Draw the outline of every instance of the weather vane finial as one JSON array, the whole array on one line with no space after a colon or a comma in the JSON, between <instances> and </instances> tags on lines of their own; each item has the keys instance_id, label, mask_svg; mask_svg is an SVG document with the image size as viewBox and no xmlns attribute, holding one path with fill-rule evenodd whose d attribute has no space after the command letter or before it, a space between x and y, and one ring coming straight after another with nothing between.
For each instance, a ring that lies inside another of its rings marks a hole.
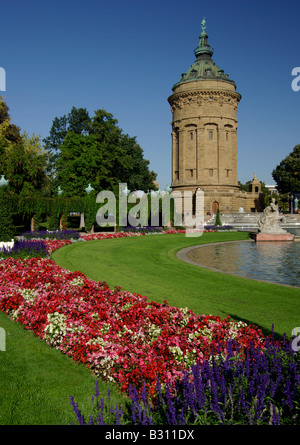
<instances>
[{"instance_id":1,"label":"weather vane finial","mask_svg":"<svg viewBox=\"0 0 300 445\"><path fill-rule=\"evenodd\" d=\"M205 17L204 17L201 23L203 33L204 31L205 33L206 27L206 22Z\"/></svg>"}]
</instances>

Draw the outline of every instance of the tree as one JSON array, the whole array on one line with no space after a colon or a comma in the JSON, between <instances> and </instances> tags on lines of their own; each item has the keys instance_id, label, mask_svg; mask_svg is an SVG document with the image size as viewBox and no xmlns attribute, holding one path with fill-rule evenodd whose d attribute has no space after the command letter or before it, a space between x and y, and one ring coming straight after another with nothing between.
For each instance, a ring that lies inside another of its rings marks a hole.
<instances>
[{"instance_id":1,"label":"tree","mask_svg":"<svg viewBox=\"0 0 300 445\"><path fill-rule=\"evenodd\" d=\"M276 181L278 191L282 194L287 193L300 193L300 145L296 145L291 153L287 157L283 159L280 163L272 172L273 179Z\"/></svg>"},{"instance_id":2,"label":"tree","mask_svg":"<svg viewBox=\"0 0 300 445\"><path fill-rule=\"evenodd\" d=\"M72 131L68 133L60 147L60 153L56 165L56 180L64 192L64 196L81 196L85 194L85 189L90 182L93 187L96 187L97 175L98 173L97 168L98 164L102 175L105 167L103 163L101 163L101 152L97 149L97 145L92 136L85 137L83 134L77 134Z\"/></svg>"},{"instance_id":3,"label":"tree","mask_svg":"<svg viewBox=\"0 0 300 445\"><path fill-rule=\"evenodd\" d=\"M3 158L3 170L10 187L17 195L30 195L33 193L40 193L42 188L46 183L46 175L45 171L46 165L46 155L39 150L40 143L38 138L33 135L30 139L25 133L22 142L17 144L13 144L6 148Z\"/></svg>"},{"instance_id":4,"label":"tree","mask_svg":"<svg viewBox=\"0 0 300 445\"><path fill-rule=\"evenodd\" d=\"M73 107L68 115L64 115L60 117L55 117L52 123L49 136L43 140L46 151L49 153L48 162L48 166L47 171L50 176L55 177L56 171L56 164L58 159L60 155L60 148L63 143L64 139L68 133L72 131L76 134L87 134L89 126L91 120L87 111L85 108L81 108L77 109Z\"/></svg>"},{"instance_id":5,"label":"tree","mask_svg":"<svg viewBox=\"0 0 300 445\"><path fill-rule=\"evenodd\" d=\"M118 194L118 185L121 181L127 183L129 190L139 189L145 191L154 188L153 182L157 175L148 169L149 162L143 158L143 151L134 138L130 137L119 128L117 119L111 114L102 109L96 110L94 115L91 119L86 109L72 107L70 114L54 119L49 137L44 140L45 145L51 156L51 169L57 185L61 186L66 196L82 196L89 183L97 192L103 190L111 190Z\"/></svg>"},{"instance_id":6,"label":"tree","mask_svg":"<svg viewBox=\"0 0 300 445\"><path fill-rule=\"evenodd\" d=\"M0 95L0 155L1 153L1 147L6 146L12 143L22 143L22 138L20 132L20 128L15 125L11 123L11 119L9 113L8 114L9 109L3 98Z\"/></svg>"},{"instance_id":7,"label":"tree","mask_svg":"<svg viewBox=\"0 0 300 445\"><path fill-rule=\"evenodd\" d=\"M155 189L154 184L155 178L156 180L156 175L153 171L149 171L149 161L143 158L143 151L139 144L137 144L135 137L130 137L127 135L123 135L121 143L125 150L126 154L126 164L122 171L118 175L122 178L122 182L125 182L128 186L128 190L141 190L146 191Z\"/></svg>"},{"instance_id":8,"label":"tree","mask_svg":"<svg viewBox=\"0 0 300 445\"><path fill-rule=\"evenodd\" d=\"M20 128L11 123L11 119L8 113L8 107L2 98L0 98L0 173L4 174L9 183L10 190L17 195L32 195L32 193L40 193L47 179L45 170L46 166L46 154L42 147L42 143L39 136L34 135L30 136L25 132L21 133Z\"/></svg>"}]
</instances>

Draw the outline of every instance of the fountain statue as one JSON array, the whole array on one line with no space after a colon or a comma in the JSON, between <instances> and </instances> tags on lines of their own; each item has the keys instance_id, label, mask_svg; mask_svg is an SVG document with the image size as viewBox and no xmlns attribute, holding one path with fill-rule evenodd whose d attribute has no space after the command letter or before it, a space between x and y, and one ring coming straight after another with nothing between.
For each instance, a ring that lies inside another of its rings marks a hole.
<instances>
[{"instance_id":1,"label":"fountain statue","mask_svg":"<svg viewBox=\"0 0 300 445\"><path fill-rule=\"evenodd\" d=\"M285 222L285 217L279 214L279 210L273 197L270 205L265 208L261 217L258 222L259 228L259 233L288 233L279 224Z\"/></svg>"},{"instance_id":2,"label":"fountain statue","mask_svg":"<svg viewBox=\"0 0 300 445\"><path fill-rule=\"evenodd\" d=\"M256 241L294 241L294 235L289 233L285 230L279 225L286 221L285 217L279 213L278 205L275 203L275 199L273 197L270 205L265 208L261 217L258 222L258 233L254 237Z\"/></svg>"}]
</instances>

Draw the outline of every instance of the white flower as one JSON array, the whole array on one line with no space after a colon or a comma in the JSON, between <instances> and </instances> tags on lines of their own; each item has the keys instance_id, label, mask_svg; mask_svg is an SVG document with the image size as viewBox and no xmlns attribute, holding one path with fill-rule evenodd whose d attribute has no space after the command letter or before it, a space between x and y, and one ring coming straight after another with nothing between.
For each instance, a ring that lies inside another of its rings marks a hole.
<instances>
[{"instance_id":1,"label":"white flower","mask_svg":"<svg viewBox=\"0 0 300 445\"><path fill-rule=\"evenodd\" d=\"M18 291L23 297L26 301L32 302L37 298L37 294L35 290L31 289L19 289Z\"/></svg>"},{"instance_id":2,"label":"white flower","mask_svg":"<svg viewBox=\"0 0 300 445\"><path fill-rule=\"evenodd\" d=\"M70 283L70 285L77 286L82 286L84 283L83 279L80 277L76 278L74 278Z\"/></svg>"},{"instance_id":3,"label":"white flower","mask_svg":"<svg viewBox=\"0 0 300 445\"><path fill-rule=\"evenodd\" d=\"M46 342L54 347L58 348L62 340L67 333L71 331L67 326L65 322L67 318L65 315L58 312L47 314L47 319L49 323L46 326L44 330L45 335L44 336Z\"/></svg>"},{"instance_id":4,"label":"white flower","mask_svg":"<svg viewBox=\"0 0 300 445\"><path fill-rule=\"evenodd\" d=\"M130 309L133 305L133 304L129 302L127 303L122 307L121 306L120 310L123 311Z\"/></svg>"},{"instance_id":5,"label":"white flower","mask_svg":"<svg viewBox=\"0 0 300 445\"><path fill-rule=\"evenodd\" d=\"M108 343L101 337L95 337L97 338L93 338L86 342L88 343L85 344L92 344L98 346L104 347L108 345Z\"/></svg>"},{"instance_id":6,"label":"white flower","mask_svg":"<svg viewBox=\"0 0 300 445\"><path fill-rule=\"evenodd\" d=\"M150 324L148 332L149 332L149 336L154 340L154 339L158 338L161 333L161 328L158 326L154 324Z\"/></svg>"}]
</instances>

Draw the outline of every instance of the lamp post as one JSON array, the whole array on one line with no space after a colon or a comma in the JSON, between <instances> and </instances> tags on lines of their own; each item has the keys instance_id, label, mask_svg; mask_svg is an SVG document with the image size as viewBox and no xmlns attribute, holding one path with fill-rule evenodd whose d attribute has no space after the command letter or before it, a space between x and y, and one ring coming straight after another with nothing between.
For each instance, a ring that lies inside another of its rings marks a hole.
<instances>
[{"instance_id":1,"label":"lamp post","mask_svg":"<svg viewBox=\"0 0 300 445\"><path fill-rule=\"evenodd\" d=\"M4 194L2 189L3 187L8 185L8 181L6 180L4 175L1 175L0 182L0 196L3 196Z\"/></svg>"},{"instance_id":2,"label":"lamp post","mask_svg":"<svg viewBox=\"0 0 300 445\"><path fill-rule=\"evenodd\" d=\"M81 230L84 226L85 228L85 219L84 214L82 211L80 214L80 228ZM94 189L89 182L88 187L85 188L85 192L87 193L88 196L93 190L94 192ZM93 225L91 231L93 234L93 230L94 226Z\"/></svg>"},{"instance_id":3,"label":"lamp post","mask_svg":"<svg viewBox=\"0 0 300 445\"><path fill-rule=\"evenodd\" d=\"M0 182L0 187L2 187L8 185L8 180L6 180L4 175L1 175Z\"/></svg>"},{"instance_id":4,"label":"lamp post","mask_svg":"<svg viewBox=\"0 0 300 445\"><path fill-rule=\"evenodd\" d=\"M88 186L85 190L87 194L91 194L89 193L95 189L91 187L91 184L88 184Z\"/></svg>"},{"instance_id":5,"label":"lamp post","mask_svg":"<svg viewBox=\"0 0 300 445\"><path fill-rule=\"evenodd\" d=\"M63 230L64 229L63 224L63 215L61 215L59 219L59 226L60 230ZM57 191L58 196L61 196L63 192L63 191L59 185Z\"/></svg>"}]
</instances>

